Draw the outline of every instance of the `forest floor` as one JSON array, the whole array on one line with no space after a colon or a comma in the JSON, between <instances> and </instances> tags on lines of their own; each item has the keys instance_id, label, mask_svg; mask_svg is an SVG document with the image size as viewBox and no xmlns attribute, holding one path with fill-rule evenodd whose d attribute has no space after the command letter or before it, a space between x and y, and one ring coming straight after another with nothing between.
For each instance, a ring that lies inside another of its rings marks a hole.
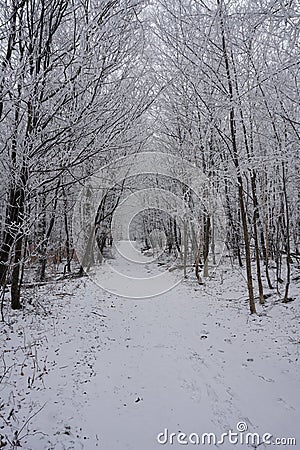
<instances>
[{"instance_id":1,"label":"forest floor","mask_svg":"<svg viewBox=\"0 0 300 450\"><path fill-rule=\"evenodd\" d=\"M274 448L276 438L296 438L297 445L278 445L278 448L300 448L299 409L300 402L299 333L300 310L299 303L300 284L291 288L291 294L297 300L284 305L274 293L256 316L249 316L245 280L242 272L223 265L204 286L197 286L194 280L187 280L168 292L150 299L124 299L104 291L86 277L80 279L66 280L26 290L27 306L22 312L6 312L6 322L0 325L1 352L0 391L0 441L5 449L20 447L27 450L95 449L112 450L152 450L160 447L180 449L185 445L178 443L178 434L185 433L179 440L190 440L188 447L197 447L197 434L202 439L202 433L215 433L219 448L230 449L256 448L250 441L250 445L243 444L241 440L248 433L271 434ZM238 432L239 444L230 443L227 436L221 444L221 434L231 430ZM200 443L198 447L211 448L207 440L205 445ZM147 266L148 272L155 269L152 263ZM257 448L270 448L266 443ZM164 444L168 433L168 443Z\"/></svg>"}]
</instances>

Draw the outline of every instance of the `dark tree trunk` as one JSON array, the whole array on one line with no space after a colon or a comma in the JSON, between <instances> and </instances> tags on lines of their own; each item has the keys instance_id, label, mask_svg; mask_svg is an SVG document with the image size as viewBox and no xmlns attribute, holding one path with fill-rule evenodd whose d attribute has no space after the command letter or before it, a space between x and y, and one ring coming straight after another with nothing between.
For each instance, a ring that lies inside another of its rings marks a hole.
<instances>
[{"instance_id":1,"label":"dark tree trunk","mask_svg":"<svg viewBox=\"0 0 300 450\"><path fill-rule=\"evenodd\" d=\"M217 0L219 8L221 30L222 46L223 54L226 70L228 86L228 90L231 104L230 108L229 117L231 140L232 144L233 160L237 173L237 177L239 198L244 238L246 258L246 263L247 281L249 297L250 314L256 313L255 301L254 298L252 274L250 244L246 211L244 197L243 181L241 173L236 136L236 125L234 104L233 85L231 76L226 41L221 0Z\"/></svg>"},{"instance_id":2,"label":"dark tree trunk","mask_svg":"<svg viewBox=\"0 0 300 450\"><path fill-rule=\"evenodd\" d=\"M290 226L289 207L287 194L286 181L286 177L285 164L283 161L282 166L283 191L284 197L285 208L286 222L285 244L286 248L286 271L287 269L286 281L285 292L283 302L285 303L289 301L288 295L289 291L291 275L290 262L291 264L290 245Z\"/></svg>"}]
</instances>

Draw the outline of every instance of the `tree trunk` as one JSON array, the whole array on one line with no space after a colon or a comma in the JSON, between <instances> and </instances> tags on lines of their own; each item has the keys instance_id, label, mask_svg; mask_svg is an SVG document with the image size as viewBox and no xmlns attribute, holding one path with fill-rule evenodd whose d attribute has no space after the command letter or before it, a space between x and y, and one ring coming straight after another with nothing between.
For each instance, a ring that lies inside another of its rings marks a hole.
<instances>
[{"instance_id":1,"label":"tree trunk","mask_svg":"<svg viewBox=\"0 0 300 450\"><path fill-rule=\"evenodd\" d=\"M289 291L290 281L291 276L290 261L291 256L290 255L290 224L289 209L287 193L286 184L286 177L285 164L283 161L282 165L282 169L283 189L285 206L286 222L286 271L287 269L286 281L285 292L283 302L286 303L289 301L288 295Z\"/></svg>"},{"instance_id":2,"label":"tree trunk","mask_svg":"<svg viewBox=\"0 0 300 450\"><path fill-rule=\"evenodd\" d=\"M184 247L183 250L183 262L184 278L187 278L187 264L188 246L188 233L187 226L188 228L187 220L188 219L184 218L184 226L183 235L184 233L183 240Z\"/></svg>"},{"instance_id":3,"label":"tree trunk","mask_svg":"<svg viewBox=\"0 0 300 450\"><path fill-rule=\"evenodd\" d=\"M16 224L18 231L14 247L13 265L11 287L11 305L12 309L21 309L20 296L21 285L20 281L20 268L22 257L22 249L24 234L23 230L24 212L25 192L25 188L27 181L26 169L23 166L22 173L22 180L23 186L16 189L16 193L15 197L16 201L16 208L18 212L16 219Z\"/></svg>"},{"instance_id":4,"label":"tree trunk","mask_svg":"<svg viewBox=\"0 0 300 450\"><path fill-rule=\"evenodd\" d=\"M208 215L205 220L204 227L204 268L203 275L204 277L208 277L208 262L209 252L210 232L211 225L210 221L210 217Z\"/></svg>"},{"instance_id":5,"label":"tree trunk","mask_svg":"<svg viewBox=\"0 0 300 450\"><path fill-rule=\"evenodd\" d=\"M261 274L260 258L259 245L257 225L258 219L258 204L256 192L256 175L254 170L251 176L251 182L253 202L254 211L253 212L253 226L255 249L256 264L257 274L257 278L259 293L259 300L260 304L264 304L265 302Z\"/></svg>"},{"instance_id":6,"label":"tree trunk","mask_svg":"<svg viewBox=\"0 0 300 450\"><path fill-rule=\"evenodd\" d=\"M243 182L240 169L236 136L236 125L234 105L233 87L230 70L225 34L225 30L221 5L221 0L217 0L219 8L222 43L222 47L227 77L229 97L230 97L230 110L229 114L230 130L234 164L237 172L237 176L239 199L241 214L246 256L246 262L247 282L249 297L250 314L256 313L255 301L254 298L252 274L250 245L247 221L247 216L245 207L244 196Z\"/></svg>"},{"instance_id":7,"label":"tree trunk","mask_svg":"<svg viewBox=\"0 0 300 450\"><path fill-rule=\"evenodd\" d=\"M195 262L195 274L199 284L203 284L203 282L200 274L199 267L201 263L202 244L202 219L200 222L200 228L199 239L198 250Z\"/></svg>"}]
</instances>

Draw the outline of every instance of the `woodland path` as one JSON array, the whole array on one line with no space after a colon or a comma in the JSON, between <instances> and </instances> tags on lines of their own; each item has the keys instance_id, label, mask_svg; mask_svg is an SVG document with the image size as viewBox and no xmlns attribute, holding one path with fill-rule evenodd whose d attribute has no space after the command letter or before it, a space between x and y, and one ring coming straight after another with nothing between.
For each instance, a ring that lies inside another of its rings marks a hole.
<instances>
[{"instance_id":1,"label":"woodland path","mask_svg":"<svg viewBox=\"0 0 300 450\"><path fill-rule=\"evenodd\" d=\"M23 448L35 450L54 449L152 450L158 448L183 448L180 444L161 445L156 442L157 434L168 428L169 432L202 433L214 432L219 436L231 428L235 432L238 421L246 422L250 432L269 433L281 437L298 437L294 424L299 422L300 384L297 340L299 317L296 302L288 308L284 305L268 306L261 317L249 317L246 299L241 299L244 279L224 270L204 287L196 287L195 283L185 282L166 293L151 299L138 300L120 298L102 290L88 279L65 282L54 292L40 291L52 315L33 319L32 315L24 316L24 322L31 321L30 332L20 338L29 344L39 337L41 344L37 348L40 369L46 357L46 374L35 381L30 389L25 385L33 370L29 363L23 368L24 376L20 377L20 367L16 367L10 378L10 385L14 385L15 398L23 404L18 416L20 424L28 418L30 408L33 412L46 405L29 423L29 435L22 440ZM247 448L246 445L231 445L227 442L221 448ZM286 314L285 325L281 319L282 314ZM7 395L9 386L2 392ZM146 270L153 270L150 263Z\"/></svg>"}]
</instances>

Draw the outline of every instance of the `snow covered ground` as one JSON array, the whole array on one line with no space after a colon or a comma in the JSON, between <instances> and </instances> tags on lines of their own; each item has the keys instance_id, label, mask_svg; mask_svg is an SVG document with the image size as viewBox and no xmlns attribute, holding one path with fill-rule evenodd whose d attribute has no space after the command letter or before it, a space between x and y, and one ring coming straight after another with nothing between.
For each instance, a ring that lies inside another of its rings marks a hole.
<instances>
[{"instance_id":1,"label":"snow covered ground","mask_svg":"<svg viewBox=\"0 0 300 450\"><path fill-rule=\"evenodd\" d=\"M40 287L34 292L28 289L25 296L32 301L23 312L9 313L6 318L10 324L1 324L1 352L2 356L0 378L0 431L4 448L17 448L18 443L26 450L56 449L151 450L162 448L210 448L207 436L206 443L193 444L203 433L216 433L217 448L236 449L251 448L251 438L250 445L230 443L227 435L222 443L221 434L239 428L238 440L248 433L271 434L270 442L278 438L296 438L297 445L275 445L279 448L300 448L299 412L300 398L299 346L300 342L299 328L300 310L298 300L285 305L272 296L258 316L249 316L246 295L246 285L242 274L223 265L205 286L197 286L194 280L187 280L162 295L149 299L124 299L104 291L87 278L65 281ZM140 271L156 273L155 263L140 266ZM263 444L258 448L274 448L275 444Z\"/></svg>"}]
</instances>

